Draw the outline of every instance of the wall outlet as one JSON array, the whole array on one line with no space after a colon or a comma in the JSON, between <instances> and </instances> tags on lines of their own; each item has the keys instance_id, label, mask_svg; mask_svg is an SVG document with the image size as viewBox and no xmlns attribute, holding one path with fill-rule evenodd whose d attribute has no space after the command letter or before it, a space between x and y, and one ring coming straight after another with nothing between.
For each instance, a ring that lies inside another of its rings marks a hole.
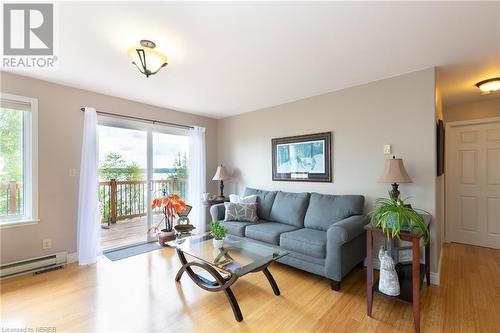
<instances>
[{"instance_id":1,"label":"wall outlet","mask_svg":"<svg viewBox=\"0 0 500 333\"><path fill-rule=\"evenodd\" d=\"M384 144L384 154L386 155L390 155L391 153L391 146L390 144L386 144L385 146Z\"/></svg>"},{"instance_id":2,"label":"wall outlet","mask_svg":"<svg viewBox=\"0 0 500 333\"><path fill-rule=\"evenodd\" d=\"M74 168L69 168L69 176L71 177L75 177L76 175L76 169Z\"/></svg>"},{"instance_id":3,"label":"wall outlet","mask_svg":"<svg viewBox=\"0 0 500 333\"><path fill-rule=\"evenodd\" d=\"M42 242L42 249L48 249L52 248L52 239L43 239Z\"/></svg>"}]
</instances>

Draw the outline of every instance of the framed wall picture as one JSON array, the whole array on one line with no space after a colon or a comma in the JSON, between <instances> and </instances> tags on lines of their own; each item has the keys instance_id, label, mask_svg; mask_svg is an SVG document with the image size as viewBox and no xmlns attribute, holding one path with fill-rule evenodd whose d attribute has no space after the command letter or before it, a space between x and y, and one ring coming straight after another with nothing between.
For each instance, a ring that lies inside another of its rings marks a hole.
<instances>
[{"instance_id":1,"label":"framed wall picture","mask_svg":"<svg viewBox=\"0 0 500 333\"><path fill-rule=\"evenodd\" d=\"M275 181L295 181L318 182L332 182L332 162L331 158L332 136L330 131L324 133L320 133L272 139L272 179Z\"/></svg>"},{"instance_id":2,"label":"framed wall picture","mask_svg":"<svg viewBox=\"0 0 500 333\"><path fill-rule=\"evenodd\" d=\"M445 168L445 129L443 120L439 119L437 123L436 135L437 143L436 142L437 148L436 150L437 154L437 176L442 176L440 175L444 174Z\"/></svg>"}]
</instances>

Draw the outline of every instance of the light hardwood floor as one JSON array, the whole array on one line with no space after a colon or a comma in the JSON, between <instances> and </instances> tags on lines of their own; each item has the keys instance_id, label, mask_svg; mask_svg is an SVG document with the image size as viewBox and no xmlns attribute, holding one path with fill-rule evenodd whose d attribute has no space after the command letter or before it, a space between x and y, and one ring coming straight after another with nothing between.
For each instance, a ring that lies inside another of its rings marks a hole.
<instances>
[{"instance_id":1,"label":"light hardwood floor","mask_svg":"<svg viewBox=\"0 0 500 333\"><path fill-rule=\"evenodd\" d=\"M411 307L375 296L372 319L366 316L365 268L357 268L344 280L341 292L332 291L327 280L283 265L273 264L270 268L282 292L281 296L275 297L263 273L248 275L238 280L232 288L243 312L244 322L237 323L223 293L211 293L201 290L184 274L180 284L174 283L174 276L180 265L172 249L168 248L114 262L103 259L96 265L82 267L72 264L63 269L35 276L27 276L1 281L1 324L2 328L49 326L55 326L59 332L316 332L413 332ZM445 244L443 251L441 286L424 287L422 291L422 332L500 332L500 250L496 250L457 244Z\"/></svg>"}]
</instances>

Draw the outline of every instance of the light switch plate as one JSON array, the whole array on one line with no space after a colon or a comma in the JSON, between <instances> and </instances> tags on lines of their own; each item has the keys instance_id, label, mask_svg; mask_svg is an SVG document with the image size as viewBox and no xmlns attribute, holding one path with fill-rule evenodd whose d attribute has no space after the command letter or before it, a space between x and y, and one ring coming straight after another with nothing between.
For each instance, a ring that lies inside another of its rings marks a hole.
<instances>
[{"instance_id":1,"label":"light switch plate","mask_svg":"<svg viewBox=\"0 0 500 333\"><path fill-rule=\"evenodd\" d=\"M76 175L76 169L74 168L69 168L69 176L71 177L75 177Z\"/></svg>"},{"instance_id":2,"label":"light switch plate","mask_svg":"<svg viewBox=\"0 0 500 333\"><path fill-rule=\"evenodd\" d=\"M385 146L384 144L384 154L386 155L390 155L391 153L391 146L390 144L386 144Z\"/></svg>"}]
</instances>

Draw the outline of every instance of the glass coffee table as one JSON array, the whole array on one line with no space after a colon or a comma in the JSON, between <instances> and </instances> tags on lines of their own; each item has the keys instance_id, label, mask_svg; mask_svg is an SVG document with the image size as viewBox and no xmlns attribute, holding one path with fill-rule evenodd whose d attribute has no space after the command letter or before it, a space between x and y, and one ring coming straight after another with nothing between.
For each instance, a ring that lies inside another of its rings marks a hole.
<instances>
[{"instance_id":1,"label":"glass coffee table","mask_svg":"<svg viewBox=\"0 0 500 333\"><path fill-rule=\"evenodd\" d=\"M280 295L280 291L268 268L270 264L289 252L268 246L259 244L240 238L229 236L225 238L223 247L219 249L213 246L213 237L209 234L203 234L176 240L166 243L175 249L182 265L177 274L175 279L178 283L185 271L201 289L213 292L224 291L232 308L236 321L243 321L243 316L230 286L236 282L238 278L250 273L263 272L270 284L276 297Z\"/></svg>"}]
</instances>

